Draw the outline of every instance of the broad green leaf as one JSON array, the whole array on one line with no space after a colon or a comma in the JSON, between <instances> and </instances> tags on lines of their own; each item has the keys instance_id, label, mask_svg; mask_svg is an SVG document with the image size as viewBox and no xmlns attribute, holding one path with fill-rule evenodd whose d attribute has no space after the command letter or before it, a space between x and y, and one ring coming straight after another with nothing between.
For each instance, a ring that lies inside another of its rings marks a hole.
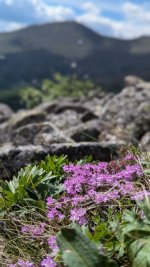
<instances>
[{"instance_id":1,"label":"broad green leaf","mask_svg":"<svg viewBox=\"0 0 150 267\"><path fill-rule=\"evenodd\" d=\"M140 215L135 213L136 212L129 211L125 213L124 220L124 224L120 227L121 232L120 236L120 240L126 247L132 266L133 267L150 267L150 226L148 222L149 222L149 217L148 215L146 220L141 218ZM145 212L145 216L149 211L149 207L148 203L144 202L139 202L140 204L141 209Z\"/></svg>"},{"instance_id":2,"label":"broad green leaf","mask_svg":"<svg viewBox=\"0 0 150 267\"><path fill-rule=\"evenodd\" d=\"M93 242L92 242L85 236L80 232L75 229L67 228L62 228L61 232L57 235L57 242L61 252L62 252L62 256L64 261L64 264L70 267L101 267L99 266L106 267L111 267L116 266L114 262L109 262L105 256L104 255L100 255L99 252Z\"/></svg>"},{"instance_id":3,"label":"broad green leaf","mask_svg":"<svg viewBox=\"0 0 150 267\"><path fill-rule=\"evenodd\" d=\"M132 263L132 267L149 267L150 265L150 235L149 235L136 240L130 244L128 251L129 257Z\"/></svg>"}]
</instances>

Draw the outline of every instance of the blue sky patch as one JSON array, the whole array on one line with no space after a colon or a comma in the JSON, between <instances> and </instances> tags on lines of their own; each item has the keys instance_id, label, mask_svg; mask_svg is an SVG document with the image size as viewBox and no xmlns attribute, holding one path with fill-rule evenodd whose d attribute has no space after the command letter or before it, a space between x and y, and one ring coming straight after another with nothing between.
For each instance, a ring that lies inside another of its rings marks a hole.
<instances>
[{"instance_id":1,"label":"blue sky patch","mask_svg":"<svg viewBox=\"0 0 150 267\"><path fill-rule=\"evenodd\" d=\"M145 0L114 0L116 1L108 0L40 0L0 0L0 32L15 30L34 24L38 24L48 22L74 20L87 26L102 34L119 38L130 39L138 37L144 35L150 35L150 2Z\"/></svg>"}]
</instances>

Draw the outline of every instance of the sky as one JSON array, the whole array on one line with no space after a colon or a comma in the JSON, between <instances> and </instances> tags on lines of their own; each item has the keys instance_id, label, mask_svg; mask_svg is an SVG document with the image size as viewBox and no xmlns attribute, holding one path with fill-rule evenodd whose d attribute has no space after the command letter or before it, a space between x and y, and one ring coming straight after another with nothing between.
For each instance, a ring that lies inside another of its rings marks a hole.
<instances>
[{"instance_id":1,"label":"sky","mask_svg":"<svg viewBox=\"0 0 150 267\"><path fill-rule=\"evenodd\" d=\"M15 30L34 24L38 24L50 22L56 22L70 20L74 20L87 26L99 33L103 35L110 36L123 39L130 39L150 35L150 0L0 0L0 32L10 31Z\"/></svg>"}]
</instances>

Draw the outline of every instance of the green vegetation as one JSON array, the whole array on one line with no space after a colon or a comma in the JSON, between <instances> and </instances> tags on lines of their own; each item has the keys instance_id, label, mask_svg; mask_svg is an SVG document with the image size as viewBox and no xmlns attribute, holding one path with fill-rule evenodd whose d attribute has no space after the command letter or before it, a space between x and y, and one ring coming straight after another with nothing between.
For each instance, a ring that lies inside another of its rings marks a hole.
<instances>
[{"instance_id":1,"label":"green vegetation","mask_svg":"<svg viewBox=\"0 0 150 267\"><path fill-rule=\"evenodd\" d=\"M4 267L8 266L13 267L54 267L58 266L79 267L97 267L101 266L106 267L114 266L131 267L150 267L150 185L149 181L150 175L150 155L141 153L135 149L130 149L121 155L119 160L113 161L109 163L100 162L94 162L91 157L72 163L64 156L59 157L55 156L51 157L47 155L46 159L36 164L32 164L20 170L17 176L8 181L0 181L0 245L1 249L0 258L0 265Z\"/></svg>"},{"instance_id":2,"label":"green vegetation","mask_svg":"<svg viewBox=\"0 0 150 267\"><path fill-rule=\"evenodd\" d=\"M17 110L21 108L25 108L29 109L34 107L46 101L53 100L58 98L65 97L78 98L82 96L86 96L89 92L93 90L97 90L99 92L102 90L101 87L95 84L90 80L83 80L79 79L76 75L70 76L63 76L59 74L55 74L52 80L44 79L39 87L27 86L5 90L0 90L0 102L6 103L7 104L15 110Z\"/></svg>"},{"instance_id":3,"label":"green vegetation","mask_svg":"<svg viewBox=\"0 0 150 267\"><path fill-rule=\"evenodd\" d=\"M101 88L95 85L92 81L88 80L81 80L76 77L78 76L66 76L66 77L59 74L55 74L54 76L54 80L44 80L41 85L40 89L32 87L27 87L21 90L20 94L20 98L27 108L32 108L41 103L50 100L56 99L60 97L72 97L72 98L76 97L80 97L84 95L87 95L89 91L94 90L101 90Z\"/></svg>"},{"instance_id":4,"label":"green vegetation","mask_svg":"<svg viewBox=\"0 0 150 267\"><path fill-rule=\"evenodd\" d=\"M79 231L77 229L69 228L62 228L58 235L57 234L57 239L58 245L62 254L62 257L66 266L73 267L80 267L78 266L87 267L96 267L100 266L111 267L116 267L117 265L111 261L109 262L105 256L101 254L101 256L97 248L94 244L94 243L90 242L89 238L88 238Z\"/></svg>"},{"instance_id":5,"label":"green vegetation","mask_svg":"<svg viewBox=\"0 0 150 267\"><path fill-rule=\"evenodd\" d=\"M23 107L22 103L21 105L20 94L20 88L14 89L16 88L11 88L13 89L9 89L5 90L7 89L0 90L0 101L1 103L5 103L10 106L13 110L18 110L18 109Z\"/></svg>"},{"instance_id":6,"label":"green vegetation","mask_svg":"<svg viewBox=\"0 0 150 267\"><path fill-rule=\"evenodd\" d=\"M16 178L15 175L11 181L0 181L0 191L1 195L0 200L0 210L8 210L15 206L22 206L26 205L30 207L31 203L36 207L42 206L46 206L45 205L46 198L50 195L54 195L60 193L62 189L61 183L64 178L64 173L62 169L63 165L68 163L68 159L62 156L58 158L55 156L51 157L47 156L44 161L42 161L37 165L29 165L25 168L20 170Z\"/></svg>"}]
</instances>

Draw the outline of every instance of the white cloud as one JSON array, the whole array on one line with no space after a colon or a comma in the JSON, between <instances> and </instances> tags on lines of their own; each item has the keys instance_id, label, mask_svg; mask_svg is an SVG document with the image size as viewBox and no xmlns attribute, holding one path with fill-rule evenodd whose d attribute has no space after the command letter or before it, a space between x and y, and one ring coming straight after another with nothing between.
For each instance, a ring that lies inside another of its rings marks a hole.
<instances>
[{"instance_id":1,"label":"white cloud","mask_svg":"<svg viewBox=\"0 0 150 267\"><path fill-rule=\"evenodd\" d=\"M150 29L149 25L150 21L150 6L145 4L146 3L140 4L134 4L130 2L126 2L128 3L124 3L122 7L122 11L124 16L124 21L122 21L122 25L120 30L122 33L123 37L128 38L138 37L142 35L150 35Z\"/></svg>"},{"instance_id":2,"label":"white cloud","mask_svg":"<svg viewBox=\"0 0 150 267\"><path fill-rule=\"evenodd\" d=\"M98 14L99 14L100 10L97 5L91 2L87 2L85 3L81 6L83 10L89 13Z\"/></svg>"},{"instance_id":3,"label":"white cloud","mask_svg":"<svg viewBox=\"0 0 150 267\"><path fill-rule=\"evenodd\" d=\"M26 26L23 24L18 23L14 22L9 22L1 21L0 19L0 29L3 29L4 32L12 31L21 29L22 28Z\"/></svg>"},{"instance_id":4,"label":"white cloud","mask_svg":"<svg viewBox=\"0 0 150 267\"><path fill-rule=\"evenodd\" d=\"M98 30L99 28L99 32L103 33L106 32L106 28L109 35L110 32L117 35L117 31L115 34L114 30L115 28L115 32L118 28L118 31L121 27L121 24L118 22L102 15L102 10L92 3L88 2L87 4L82 7L84 11L83 14L82 14L76 18L77 21L81 23L83 23L97 29Z\"/></svg>"},{"instance_id":5,"label":"white cloud","mask_svg":"<svg viewBox=\"0 0 150 267\"><path fill-rule=\"evenodd\" d=\"M66 0L0 0L0 30L4 31L7 29L11 30L23 26L32 24L39 23L54 21L61 21L73 19L90 27L103 34L127 39L132 38L138 37L142 35L150 35L150 29L149 25L150 21L150 4L144 0L140 4L136 4L131 1L133 0L115 0L115 4L112 0ZM120 19L115 19L115 14L119 15ZM114 14L114 16L109 16L108 14L109 12Z\"/></svg>"},{"instance_id":6,"label":"white cloud","mask_svg":"<svg viewBox=\"0 0 150 267\"><path fill-rule=\"evenodd\" d=\"M127 39L135 38L140 36L143 35L150 35L150 28L148 23L150 23L150 6L133 4L134 3L128 2L124 2L120 8L120 13L122 16L122 20L117 20L104 16L101 9L97 7L92 3L88 2L86 8L83 5L83 10L84 10L83 14L82 14L76 18L78 22L80 22L90 26L95 29L102 33L116 37Z\"/></svg>"},{"instance_id":7,"label":"white cloud","mask_svg":"<svg viewBox=\"0 0 150 267\"><path fill-rule=\"evenodd\" d=\"M9 6L11 6L14 2L14 0L5 0L4 3Z\"/></svg>"},{"instance_id":8,"label":"white cloud","mask_svg":"<svg viewBox=\"0 0 150 267\"><path fill-rule=\"evenodd\" d=\"M144 5L145 6L138 5L128 2L123 5L123 11L125 15L127 20L132 21L130 22L143 23L150 22L150 8L148 8Z\"/></svg>"},{"instance_id":9,"label":"white cloud","mask_svg":"<svg viewBox=\"0 0 150 267\"><path fill-rule=\"evenodd\" d=\"M71 9L62 7L61 6L55 7L48 7L44 5L43 6L37 7L37 16L43 21L51 21L53 20L57 21L61 20L60 21L73 16L73 11Z\"/></svg>"},{"instance_id":10,"label":"white cloud","mask_svg":"<svg viewBox=\"0 0 150 267\"><path fill-rule=\"evenodd\" d=\"M49 6L49 5L44 3L43 1L39 0L32 0L33 5L34 5L37 16L41 18L41 19L48 20L62 20L73 16L74 14L73 10L71 8L62 6Z\"/></svg>"},{"instance_id":11,"label":"white cloud","mask_svg":"<svg viewBox=\"0 0 150 267\"><path fill-rule=\"evenodd\" d=\"M15 23L25 23L27 24L25 25L45 22L57 20L55 21L62 20L71 18L74 16L74 12L72 8L67 6L59 5L51 5L47 4L44 0L0 0L0 19L7 22L8 21Z\"/></svg>"}]
</instances>

